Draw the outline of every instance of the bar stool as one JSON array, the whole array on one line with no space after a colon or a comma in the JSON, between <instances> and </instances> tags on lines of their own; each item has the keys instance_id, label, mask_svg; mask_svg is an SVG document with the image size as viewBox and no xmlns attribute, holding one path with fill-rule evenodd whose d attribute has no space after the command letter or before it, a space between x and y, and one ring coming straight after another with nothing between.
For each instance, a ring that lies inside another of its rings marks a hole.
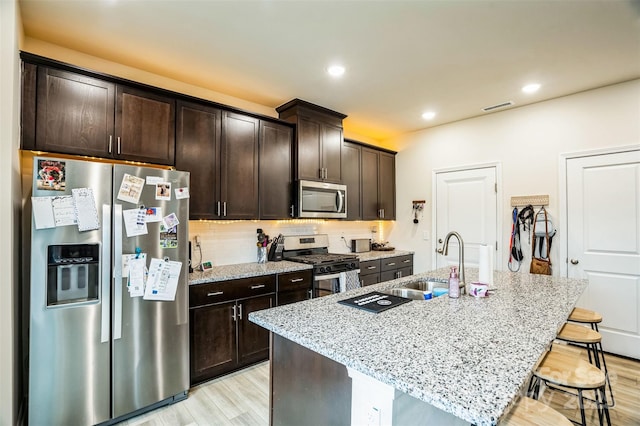
<instances>
[{"instance_id":1,"label":"bar stool","mask_svg":"<svg viewBox=\"0 0 640 426\"><path fill-rule=\"evenodd\" d=\"M586 417L584 408L583 391L593 389L595 397L600 425L604 424L605 417L609 426L611 425L610 417L606 401L605 386L606 381L604 372L590 363L571 355L552 351L548 351L535 370L528 389L534 399L538 399L541 381L560 391L567 392L554 386L559 386L576 390L579 403L581 418L581 425L586 426Z\"/></svg>"},{"instance_id":2,"label":"bar stool","mask_svg":"<svg viewBox=\"0 0 640 426\"><path fill-rule=\"evenodd\" d=\"M572 311L568 318L568 321L586 324L590 324L591 328L596 331L598 331L598 325L602 320L602 315L594 311L588 310L583 308L575 307Z\"/></svg>"},{"instance_id":3,"label":"bar stool","mask_svg":"<svg viewBox=\"0 0 640 426\"><path fill-rule=\"evenodd\" d=\"M602 346L602 335L597 331L579 325L566 323L561 329L556 338L556 339L568 342L576 345L585 347L587 351L589 362L599 368L604 370L610 396L609 408L614 406L615 402L612 390L611 383Z\"/></svg>"},{"instance_id":4,"label":"bar stool","mask_svg":"<svg viewBox=\"0 0 640 426\"><path fill-rule=\"evenodd\" d=\"M532 398L524 397L507 413L508 414L497 423L501 426L546 426L550 425L559 426L569 426L573 424L567 418L557 411L550 407Z\"/></svg>"}]
</instances>

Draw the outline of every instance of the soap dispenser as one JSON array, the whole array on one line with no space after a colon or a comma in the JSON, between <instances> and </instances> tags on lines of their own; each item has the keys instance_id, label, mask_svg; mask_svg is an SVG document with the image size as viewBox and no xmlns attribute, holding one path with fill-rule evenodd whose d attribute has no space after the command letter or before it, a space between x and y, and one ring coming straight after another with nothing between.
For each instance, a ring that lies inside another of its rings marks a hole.
<instances>
[{"instance_id":1,"label":"soap dispenser","mask_svg":"<svg viewBox=\"0 0 640 426\"><path fill-rule=\"evenodd\" d=\"M449 283L449 297L454 298L459 298L460 294L459 279L456 266L451 267L450 275L448 283Z\"/></svg>"}]
</instances>

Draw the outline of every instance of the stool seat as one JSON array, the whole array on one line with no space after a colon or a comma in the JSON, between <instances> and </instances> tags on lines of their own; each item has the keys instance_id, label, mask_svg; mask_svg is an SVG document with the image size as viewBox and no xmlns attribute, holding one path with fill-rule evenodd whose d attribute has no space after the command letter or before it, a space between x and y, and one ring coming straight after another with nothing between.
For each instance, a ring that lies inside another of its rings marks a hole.
<instances>
[{"instance_id":1,"label":"stool seat","mask_svg":"<svg viewBox=\"0 0 640 426\"><path fill-rule=\"evenodd\" d=\"M550 407L532 398L523 397L499 423L500 426L546 426L550 425L559 426L568 426L572 424L566 417Z\"/></svg>"},{"instance_id":2,"label":"stool seat","mask_svg":"<svg viewBox=\"0 0 640 426\"><path fill-rule=\"evenodd\" d=\"M603 336L598 332L589 328L580 325L565 323L556 337L556 339L584 344L595 344L601 342Z\"/></svg>"},{"instance_id":3,"label":"stool seat","mask_svg":"<svg viewBox=\"0 0 640 426\"><path fill-rule=\"evenodd\" d=\"M542 380L563 386L579 389L596 389L604 386L606 378L603 371L591 364L574 356L557 352L550 351L545 354L543 359L535 370L534 374Z\"/></svg>"},{"instance_id":4,"label":"stool seat","mask_svg":"<svg viewBox=\"0 0 640 426\"><path fill-rule=\"evenodd\" d=\"M602 322L602 316L597 312L581 308L575 307L569 316L568 320L573 322L586 323L591 323L596 324Z\"/></svg>"}]
</instances>

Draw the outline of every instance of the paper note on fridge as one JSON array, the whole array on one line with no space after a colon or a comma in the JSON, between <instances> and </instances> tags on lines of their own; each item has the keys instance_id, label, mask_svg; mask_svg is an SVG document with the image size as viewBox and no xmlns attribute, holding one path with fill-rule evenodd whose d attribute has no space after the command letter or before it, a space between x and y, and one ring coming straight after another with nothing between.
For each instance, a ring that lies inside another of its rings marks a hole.
<instances>
[{"instance_id":1,"label":"paper note on fridge","mask_svg":"<svg viewBox=\"0 0 640 426\"><path fill-rule=\"evenodd\" d=\"M155 258L152 258L149 268L149 272L145 286L144 299L148 300L175 301L175 296L179 281L182 263L177 261L172 261Z\"/></svg>"},{"instance_id":2,"label":"paper note on fridge","mask_svg":"<svg viewBox=\"0 0 640 426\"><path fill-rule=\"evenodd\" d=\"M97 210L93 192L91 188L75 188L71 190L74 203L75 212L77 219L78 231L84 231L95 230L100 228L100 224Z\"/></svg>"},{"instance_id":3,"label":"paper note on fridge","mask_svg":"<svg viewBox=\"0 0 640 426\"><path fill-rule=\"evenodd\" d=\"M188 187L185 187L181 188L177 188L174 190L176 199L186 199L190 198L189 189Z\"/></svg>"},{"instance_id":4,"label":"paper note on fridge","mask_svg":"<svg viewBox=\"0 0 640 426\"><path fill-rule=\"evenodd\" d=\"M126 233L127 237L130 237L148 234L147 226L145 218L146 214L146 210L142 209L131 209L127 210L123 210L123 219Z\"/></svg>"},{"instance_id":5,"label":"paper note on fridge","mask_svg":"<svg viewBox=\"0 0 640 426\"><path fill-rule=\"evenodd\" d=\"M130 297L139 297L144 295L146 264L146 257L137 257L133 255L134 257L129 259L128 266L128 278L127 285Z\"/></svg>"},{"instance_id":6,"label":"paper note on fridge","mask_svg":"<svg viewBox=\"0 0 640 426\"><path fill-rule=\"evenodd\" d=\"M139 200L145 183L145 179L136 176L130 175L125 173L122 180L117 197L117 199L123 201L132 203L137 204Z\"/></svg>"},{"instance_id":7,"label":"paper note on fridge","mask_svg":"<svg viewBox=\"0 0 640 426\"><path fill-rule=\"evenodd\" d=\"M72 196L59 196L57 197L32 197L32 206L36 229L43 229L61 226L77 225L77 223L74 205L74 201Z\"/></svg>"}]
</instances>

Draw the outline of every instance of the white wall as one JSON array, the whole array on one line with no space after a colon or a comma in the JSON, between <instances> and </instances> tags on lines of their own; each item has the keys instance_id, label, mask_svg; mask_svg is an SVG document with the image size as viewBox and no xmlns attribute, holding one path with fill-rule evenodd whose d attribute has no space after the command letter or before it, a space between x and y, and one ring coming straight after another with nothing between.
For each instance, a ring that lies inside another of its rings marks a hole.
<instances>
[{"instance_id":1,"label":"white wall","mask_svg":"<svg viewBox=\"0 0 640 426\"><path fill-rule=\"evenodd\" d=\"M558 222L559 187L558 180L560 154L602 148L640 144L640 79L548 101L436 127L405 135L393 141L399 152L396 159L397 181L397 221L388 239L398 247L415 251L415 272L431 270L434 235L427 241L423 240L423 231L432 232L432 170L498 161L502 166L502 228L499 232L499 243L505 247L503 258L497 260L497 269L506 269L511 228L511 211L510 200L511 196L548 194L550 198L549 210L559 231L564 233L563 224ZM427 199L423 220L416 226L412 221L411 202L415 199ZM553 247L552 260L559 263L557 243ZM473 215L473 206L469 206L469 214ZM528 270L528 262L522 268ZM553 241L560 241L560 236Z\"/></svg>"},{"instance_id":2,"label":"white wall","mask_svg":"<svg viewBox=\"0 0 640 426\"><path fill-rule=\"evenodd\" d=\"M2 345L0 352L0 425L14 425L17 415L18 393L17 387L19 370L16 368L18 343L15 327L17 300L18 266L19 238L20 183L18 152L19 140L19 80L18 37L21 32L16 0L1 0L0 5L0 160L1 179L0 190L0 233L2 237L2 248L0 258L0 341Z\"/></svg>"}]
</instances>

